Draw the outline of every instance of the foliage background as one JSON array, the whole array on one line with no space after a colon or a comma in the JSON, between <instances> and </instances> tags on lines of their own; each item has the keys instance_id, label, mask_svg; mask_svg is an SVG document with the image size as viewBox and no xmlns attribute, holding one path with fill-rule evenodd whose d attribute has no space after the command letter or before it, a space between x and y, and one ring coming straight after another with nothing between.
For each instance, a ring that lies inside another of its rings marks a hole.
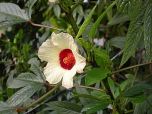
<instances>
[{"instance_id":1,"label":"foliage background","mask_svg":"<svg viewBox=\"0 0 152 114\"><path fill-rule=\"evenodd\" d=\"M152 114L152 67L151 63L152 59L152 0L89 0L87 3L82 0L60 0L54 3L47 0L0 0L0 69L0 114L71 114ZM72 89L66 90L58 85L54 87L46 82L43 73L43 68L46 64L45 62L41 62L37 56L37 51L40 45L48 38L49 38L52 32L67 32L73 36L78 44L82 55L86 57L87 61L87 65L83 74L77 74L74 79L75 85ZM93 41L96 39L104 39L105 41L104 46L98 45Z\"/></svg>"}]
</instances>

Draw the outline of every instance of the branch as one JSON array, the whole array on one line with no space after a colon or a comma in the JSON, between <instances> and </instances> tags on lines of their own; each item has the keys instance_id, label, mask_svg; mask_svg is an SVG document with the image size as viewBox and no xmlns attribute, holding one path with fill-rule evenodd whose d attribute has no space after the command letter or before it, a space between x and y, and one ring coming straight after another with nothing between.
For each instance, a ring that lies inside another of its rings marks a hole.
<instances>
[{"instance_id":1,"label":"branch","mask_svg":"<svg viewBox=\"0 0 152 114\"><path fill-rule=\"evenodd\" d=\"M117 70L113 72L112 73L112 74L116 74L116 73L124 71L130 69L142 66L152 64L152 62L147 62L149 63L145 63L134 65L129 67L123 68L119 70Z\"/></svg>"},{"instance_id":2,"label":"branch","mask_svg":"<svg viewBox=\"0 0 152 114\"><path fill-rule=\"evenodd\" d=\"M81 85L76 85L73 87L84 88L90 89L102 92L105 92L105 90L96 88L94 87L87 86Z\"/></svg>"},{"instance_id":3,"label":"branch","mask_svg":"<svg viewBox=\"0 0 152 114\"><path fill-rule=\"evenodd\" d=\"M39 107L45 103L49 103L48 102L55 99L59 96L65 93L66 91L66 89L63 90L58 92L54 95L50 97L47 97L49 98L45 100L34 107L29 110L25 113L23 114L28 114L34 110L38 109Z\"/></svg>"},{"instance_id":4,"label":"branch","mask_svg":"<svg viewBox=\"0 0 152 114\"><path fill-rule=\"evenodd\" d=\"M60 87L61 83L58 84L52 89L38 99L29 105L24 108L25 107L21 108L23 107L20 107L15 110L18 112L22 112L27 110L31 108L36 106L37 105L42 102L48 97L56 90Z\"/></svg>"},{"instance_id":5,"label":"branch","mask_svg":"<svg viewBox=\"0 0 152 114\"><path fill-rule=\"evenodd\" d=\"M65 5L67 4L63 3L65 2L59 2L59 4L63 11L65 12L67 20L69 23L69 25L70 23L75 34L76 35L77 34L79 29L77 25L75 20L74 19L73 15L72 14L73 9L72 9ZM61 1L63 0L59 0ZM66 6L66 8L64 7Z\"/></svg>"},{"instance_id":6,"label":"branch","mask_svg":"<svg viewBox=\"0 0 152 114\"><path fill-rule=\"evenodd\" d=\"M78 28L78 27L73 17L72 13L65 13L68 15L66 15L68 20L70 23L72 27L75 34L77 34L79 29Z\"/></svg>"},{"instance_id":7,"label":"branch","mask_svg":"<svg viewBox=\"0 0 152 114\"><path fill-rule=\"evenodd\" d=\"M46 28L53 29L60 31L64 31L61 29L57 29L59 28L49 26L47 25L37 24L33 22L30 20L31 21L27 21L32 25L38 27Z\"/></svg>"},{"instance_id":8,"label":"branch","mask_svg":"<svg viewBox=\"0 0 152 114\"><path fill-rule=\"evenodd\" d=\"M110 60L112 61L122 54L123 51L118 52L115 56L113 56Z\"/></svg>"}]
</instances>

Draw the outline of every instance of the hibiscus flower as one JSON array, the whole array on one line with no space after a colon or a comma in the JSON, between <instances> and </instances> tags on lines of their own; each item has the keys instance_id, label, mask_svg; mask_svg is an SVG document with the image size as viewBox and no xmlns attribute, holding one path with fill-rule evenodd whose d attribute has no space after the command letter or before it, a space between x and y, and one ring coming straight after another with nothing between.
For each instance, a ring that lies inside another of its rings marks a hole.
<instances>
[{"instance_id":1,"label":"hibiscus flower","mask_svg":"<svg viewBox=\"0 0 152 114\"><path fill-rule=\"evenodd\" d=\"M86 59L79 54L78 52L78 48L72 36L67 33L60 33L58 34L52 33L51 38L46 40L40 47L38 51L38 55L41 60L44 61L48 62L45 68L44 69L44 74L46 78L47 81L51 84L56 84L62 80L62 86L68 89L73 87L73 78L76 73L83 73L83 70L86 64Z\"/></svg>"}]
</instances>

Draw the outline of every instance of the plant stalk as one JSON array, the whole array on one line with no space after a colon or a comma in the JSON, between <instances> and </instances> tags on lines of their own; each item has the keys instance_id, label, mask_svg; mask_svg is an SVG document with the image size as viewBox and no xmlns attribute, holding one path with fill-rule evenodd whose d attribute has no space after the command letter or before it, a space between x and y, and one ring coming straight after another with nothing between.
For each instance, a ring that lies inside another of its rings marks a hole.
<instances>
[{"instance_id":1,"label":"plant stalk","mask_svg":"<svg viewBox=\"0 0 152 114\"><path fill-rule=\"evenodd\" d=\"M152 64L152 62L147 62L149 63L145 63L134 65L129 67L123 68L119 70L113 71L112 74L115 74L126 70L138 67L146 65Z\"/></svg>"},{"instance_id":2,"label":"plant stalk","mask_svg":"<svg viewBox=\"0 0 152 114\"><path fill-rule=\"evenodd\" d=\"M27 106L28 107L23 108L24 111L28 110L28 109L33 107L37 105L47 98L48 97L56 90L60 87L61 83L58 84L52 89L38 99L34 102Z\"/></svg>"},{"instance_id":3,"label":"plant stalk","mask_svg":"<svg viewBox=\"0 0 152 114\"><path fill-rule=\"evenodd\" d=\"M27 21L32 25L38 27L46 28L58 30L59 31L64 31L62 29L58 29L58 28L46 25L38 24L35 23L31 21Z\"/></svg>"},{"instance_id":4,"label":"plant stalk","mask_svg":"<svg viewBox=\"0 0 152 114\"><path fill-rule=\"evenodd\" d=\"M75 34L76 35L77 34L79 29L78 28L77 24L76 24L74 19L71 13L66 13L67 18L70 23Z\"/></svg>"},{"instance_id":5,"label":"plant stalk","mask_svg":"<svg viewBox=\"0 0 152 114\"><path fill-rule=\"evenodd\" d=\"M105 92L105 90L96 88L94 87L87 86L81 85L76 85L73 87L84 88L90 89L98 91Z\"/></svg>"}]
</instances>

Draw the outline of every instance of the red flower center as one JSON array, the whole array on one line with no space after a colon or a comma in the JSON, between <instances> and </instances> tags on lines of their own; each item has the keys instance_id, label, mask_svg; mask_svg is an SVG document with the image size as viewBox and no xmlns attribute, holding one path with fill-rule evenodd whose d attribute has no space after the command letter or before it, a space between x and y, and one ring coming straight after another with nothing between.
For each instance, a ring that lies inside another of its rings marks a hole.
<instances>
[{"instance_id":1,"label":"red flower center","mask_svg":"<svg viewBox=\"0 0 152 114\"><path fill-rule=\"evenodd\" d=\"M75 65L76 61L74 56L71 50L69 49L64 49L60 52L59 56L60 64L62 68L69 70L71 70L74 65Z\"/></svg>"}]
</instances>

